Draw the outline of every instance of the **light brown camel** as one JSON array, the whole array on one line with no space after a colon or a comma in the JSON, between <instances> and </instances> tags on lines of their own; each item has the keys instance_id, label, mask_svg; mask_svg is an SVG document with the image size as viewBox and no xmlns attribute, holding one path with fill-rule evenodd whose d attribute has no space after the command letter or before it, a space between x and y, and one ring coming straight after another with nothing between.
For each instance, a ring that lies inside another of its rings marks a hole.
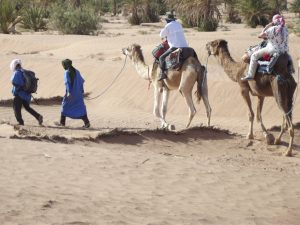
<instances>
[{"instance_id":1,"label":"light brown camel","mask_svg":"<svg viewBox=\"0 0 300 225\"><path fill-rule=\"evenodd\" d=\"M287 65L288 63L288 58L286 54L279 57L274 69L274 74L270 75L256 73L254 81L242 82L241 77L245 76L248 64L244 62L235 62L232 58L230 54L225 40L220 39L215 41L207 42L206 47L209 55L211 54L215 56L223 67L225 72L231 80L237 82L240 87L241 94L247 105L249 110L248 115L250 123L249 130L247 137L249 139L253 139L253 127L254 113L252 109L250 95L257 96L258 100L257 109L257 120L260 124L264 135L269 145L270 143L280 144L283 132L288 128L290 138L286 156L292 156L292 147L294 135L294 130L292 122L293 95L297 85L292 75L288 73ZM272 134L268 133L263 123L261 114L264 98L272 95L274 97L279 108L283 113L283 121L280 134L275 140Z\"/></svg>"},{"instance_id":2,"label":"light brown camel","mask_svg":"<svg viewBox=\"0 0 300 225\"><path fill-rule=\"evenodd\" d=\"M171 130L175 129L174 125L170 125L166 122L165 118L167 110L168 99L170 90L179 90L186 102L189 109L189 117L186 126L188 128L196 112L192 97L192 90L197 80L197 100L200 101L202 96L206 108L207 118L207 124L209 127L210 123L211 109L209 104L208 97L207 81L205 71L205 67L201 65L199 61L193 57L189 57L184 63L179 71L175 70L169 70L167 76L169 77L163 81L158 81L158 77L159 73L158 64L154 63L153 65L149 66L145 64L144 57L142 53L141 46L136 44L132 44L127 48L122 49L123 54L128 56L131 60L138 74L143 78L152 82L154 89L154 107L153 114L160 119L162 128L166 128Z\"/></svg>"}]
</instances>

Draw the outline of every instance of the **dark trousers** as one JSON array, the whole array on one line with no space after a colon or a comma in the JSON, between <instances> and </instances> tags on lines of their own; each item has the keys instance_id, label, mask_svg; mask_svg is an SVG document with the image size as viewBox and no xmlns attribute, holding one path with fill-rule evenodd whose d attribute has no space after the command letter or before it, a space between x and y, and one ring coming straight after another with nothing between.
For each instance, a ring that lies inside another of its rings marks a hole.
<instances>
[{"instance_id":1,"label":"dark trousers","mask_svg":"<svg viewBox=\"0 0 300 225\"><path fill-rule=\"evenodd\" d=\"M164 53L159 57L159 64L162 71L165 71L166 70L166 66L164 65L166 65L165 60L168 55L172 52L178 48L175 47L171 47L173 48L170 48Z\"/></svg>"},{"instance_id":2,"label":"dark trousers","mask_svg":"<svg viewBox=\"0 0 300 225\"><path fill-rule=\"evenodd\" d=\"M88 115L85 115L77 119L82 119L83 120L85 125L89 124L89 120L87 116ZM66 116L65 116L62 114L61 113L60 124L65 126L66 120Z\"/></svg>"},{"instance_id":3,"label":"dark trousers","mask_svg":"<svg viewBox=\"0 0 300 225\"><path fill-rule=\"evenodd\" d=\"M35 110L30 107L30 103L22 99L18 96L15 96L13 102L13 106L14 112L16 119L20 125L24 125L24 122L22 118L22 115L21 111L23 105L25 109L28 112L38 120L41 115L35 111Z\"/></svg>"}]
</instances>

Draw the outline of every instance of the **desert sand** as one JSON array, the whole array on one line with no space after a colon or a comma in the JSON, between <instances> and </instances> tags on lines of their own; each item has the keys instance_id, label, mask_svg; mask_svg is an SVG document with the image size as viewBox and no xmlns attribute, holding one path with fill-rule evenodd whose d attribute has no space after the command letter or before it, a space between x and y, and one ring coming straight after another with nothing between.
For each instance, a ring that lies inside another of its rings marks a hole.
<instances>
[{"instance_id":1,"label":"desert sand","mask_svg":"<svg viewBox=\"0 0 300 225\"><path fill-rule=\"evenodd\" d=\"M151 51L160 41L158 33L164 24L160 23L143 26L131 26L122 18L109 18L109 23L103 23L103 31L97 36L60 35L49 32L34 33L24 32L20 35L0 35L0 79L1 85L0 98L1 102L0 111L1 118L0 131L0 225L7 225L176 225L300 225L300 197L300 97L295 98L293 118L295 126L294 157L283 157L288 141L288 135L284 134L281 145L266 145L259 126L255 124L255 140L245 139L248 128L247 109L240 94L238 85L229 79L215 58L209 57L207 66L208 74L209 99L212 109L211 127L206 126L206 115L203 101L196 105L197 113L189 129L185 129L188 113L183 97L176 91L171 92L167 117L167 121L175 125L176 130L171 132L159 129L160 123L153 115L153 88L148 89L148 82L140 78L129 60L121 72L125 58L120 51L134 42L141 45L147 64L153 63ZM80 70L85 80L85 91L93 98L112 86L96 100L86 100L87 110L92 125L91 129L81 129L82 121L67 120L67 127L63 128L54 126L60 115L60 101L55 97L64 95L63 72L61 61L66 58L72 59L75 67ZM34 119L23 110L25 126L17 127L11 104L11 88L9 62L20 57L25 68L34 70L40 80L38 92L34 96L41 105L31 105L44 116L44 126L40 127ZM215 32L198 32L192 29L184 29L190 46L195 49L202 64L206 65L207 55L204 44L218 38L227 40L232 57L238 62L247 47L256 44L261 28L251 29L242 24L224 24ZM273 98L267 98L263 110L263 119L267 128L276 136L279 132L282 116ZM289 39L290 53L297 69L297 59L300 55L300 38L291 33ZM119 77L110 85L119 72ZM287 15L287 21L294 19ZM257 101L253 98L254 108ZM298 82L298 73L294 76Z\"/></svg>"}]
</instances>

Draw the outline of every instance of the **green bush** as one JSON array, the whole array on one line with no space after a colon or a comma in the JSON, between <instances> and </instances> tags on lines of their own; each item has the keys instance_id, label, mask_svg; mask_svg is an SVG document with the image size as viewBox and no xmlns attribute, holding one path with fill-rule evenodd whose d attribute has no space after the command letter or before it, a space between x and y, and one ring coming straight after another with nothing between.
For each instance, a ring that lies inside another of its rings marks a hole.
<instances>
[{"instance_id":1,"label":"green bush","mask_svg":"<svg viewBox=\"0 0 300 225\"><path fill-rule=\"evenodd\" d=\"M225 21L231 23L241 23L242 21L241 16L240 18L239 12L237 8L238 1L236 0L226 0L225 8L226 12Z\"/></svg>"},{"instance_id":2,"label":"green bush","mask_svg":"<svg viewBox=\"0 0 300 225\"><path fill-rule=\"evenodd\" d=\"M183 27L187 28L191 28L193 27L199 31L209 32L214 31L216 31L218 27L219 21L218 23L218 19L214 18L204 19L199 19L197 23L194 22L196 21L188 20L190 19L182 15L181 19L183 23Z\"/></svg>"},{"instance_id":3,"label":"green bush","mask_svg":"<svg viewBox=\"0 0 300 225\"><path fill-rule=\"evenodd\" d=\"M269 22L268 18L265 16L257 16L255 15L251 16L249 19L248 17L246 22L249 27L254 28L258 26L259 25L260 25L264 26L268 24Z\"/></svg>"},{"instance_id":4,"label":"green bush","mask_svg":"<svg viewBox=\"0 0 300 225\"><path fill-rule=\"evenodd\" d=\"M300 36L300 20L298 20L293 30L296 34L298 36Z\"/></svg>"},{"instance_id":5,"label":"green bush","mask_svg":"<svg viewBox=\"0 0 300 225\"><path fill-rule=\"evenodd\" d=\"M157 9L155 4L150 2L147 2L143 8L143 11L142 22L159 22L160 19L158 13L159 15L159 10Z\"/></svg>"},{"instance_id":6,"label":"green bush","mask_svg":"<svg viewBox=\"0 0 300 225\"><path fill-rule=\"evenodd\" d=\"M133 9L132 11L132 15L129 17L128 18L128 22L132 25L138 25L142 23L142 20L140 16L138 15L137 10Z\"/></svg>"},{"instance_id":7,"label":"green bush","mask_svg":"<svg viewBox=\"0 0 300 225\"><path fill-rule=\"evenodd\" d=\"M43 6L32 5L31 7L28 7L24 10L23 15L23 19L22 23L23 27L28 29L32 29L35 31L41 30L45 30L47 27L46 28L47 23L45 19L47 13L45 8L41 7Z\"/></svg>"},{"instance_id":8,"label":"green bush","mask_svg":"<svg viewBox=\"0 0 300 225\"><path fill-rule=\"evenodd\" d=\"M132 14L128 19L129 23L133 25L138 25L141 23L157 22L160 20L159 15L161 10L163 10L159 7L161 6L160 4L164 5L163 3L159 3L162 1L157 1L146 0L142 1L131 1L130 5Z\"/></svg>"},{"instance_id":9,"label":"green bush","mask_svg":"<svg viewBox=\"0 0 300 225\"><path fill-rule=\"evenodd\" d=\"M64 8L61 4L57 4L52 7L50 13L51 17L50 18L53 25L57 30L65 34L73 34L88 35L94 33L99 27L100 20L100 16L97 15L93 9L86 7L80 7L76 8L69 6L68 7L64 6Z\"/></svg>"},{"instance_id":10,"label":"green bush","mask_svg":"<svg viewBox=\"0 0 300 225\"><path fill-rule=\"evenodd\" d=\"M9 26L17 17L16 2L12 0L0 0L0 30L4 33L9 33L9 29L8 31Z\"/></svg>"},{"instance_id":11,"label":"green bush","mask_svg":"<svg viewBox=\"0 0 300 225\"><path fill-rule=\"evenodd\" d=\"M300 16L300 0L294 0L292 4L291 5L291 11L298 14L299 18Z\"/></svg>"},{"instance_id":12,"label":"green bush","mask_svg":"<svg viewBox=\"0 0 300 225\"><path fill-rule=\"evenodd\" d=\"M272 14L272 10L269 6L267 2L263 0L241 0L238 5L241 12L241 13L244 17L245 22L251 27L254 28L259 25L265 26L268 22L271 14Z\"/></svg>"},{"instance_id":13,"label":"green bush","mask_svg":"<svg viewBox=\"0 0 300 225\"><path fill-rule=\"evenodd\" d=\"M199 31L208 31L206 32L216 31L216 30L218 26L218 20L213 18L209 19L211 20L203 20L199 21L198 28Z\"/></svg>"}]
</instances>

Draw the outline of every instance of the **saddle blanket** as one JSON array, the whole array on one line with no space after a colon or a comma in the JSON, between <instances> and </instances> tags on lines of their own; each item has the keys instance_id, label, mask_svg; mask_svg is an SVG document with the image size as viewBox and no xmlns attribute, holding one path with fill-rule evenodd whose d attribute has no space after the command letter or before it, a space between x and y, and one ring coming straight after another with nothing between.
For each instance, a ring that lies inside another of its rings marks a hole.
<instances>
[{"instance_id":1,"label":"saddle blanket","mask_svg":"<svg viewBox=\"0 0 300 225\"><path fill-rule=\"evenodd\" d=\"M193 48L187 47L185 48L179 48L166 57L166 69L171 69L180 70L181 67L186 59L190 57L194 57L194 58L198 59L197 55Z\"/></svg>"}]
</instances>

